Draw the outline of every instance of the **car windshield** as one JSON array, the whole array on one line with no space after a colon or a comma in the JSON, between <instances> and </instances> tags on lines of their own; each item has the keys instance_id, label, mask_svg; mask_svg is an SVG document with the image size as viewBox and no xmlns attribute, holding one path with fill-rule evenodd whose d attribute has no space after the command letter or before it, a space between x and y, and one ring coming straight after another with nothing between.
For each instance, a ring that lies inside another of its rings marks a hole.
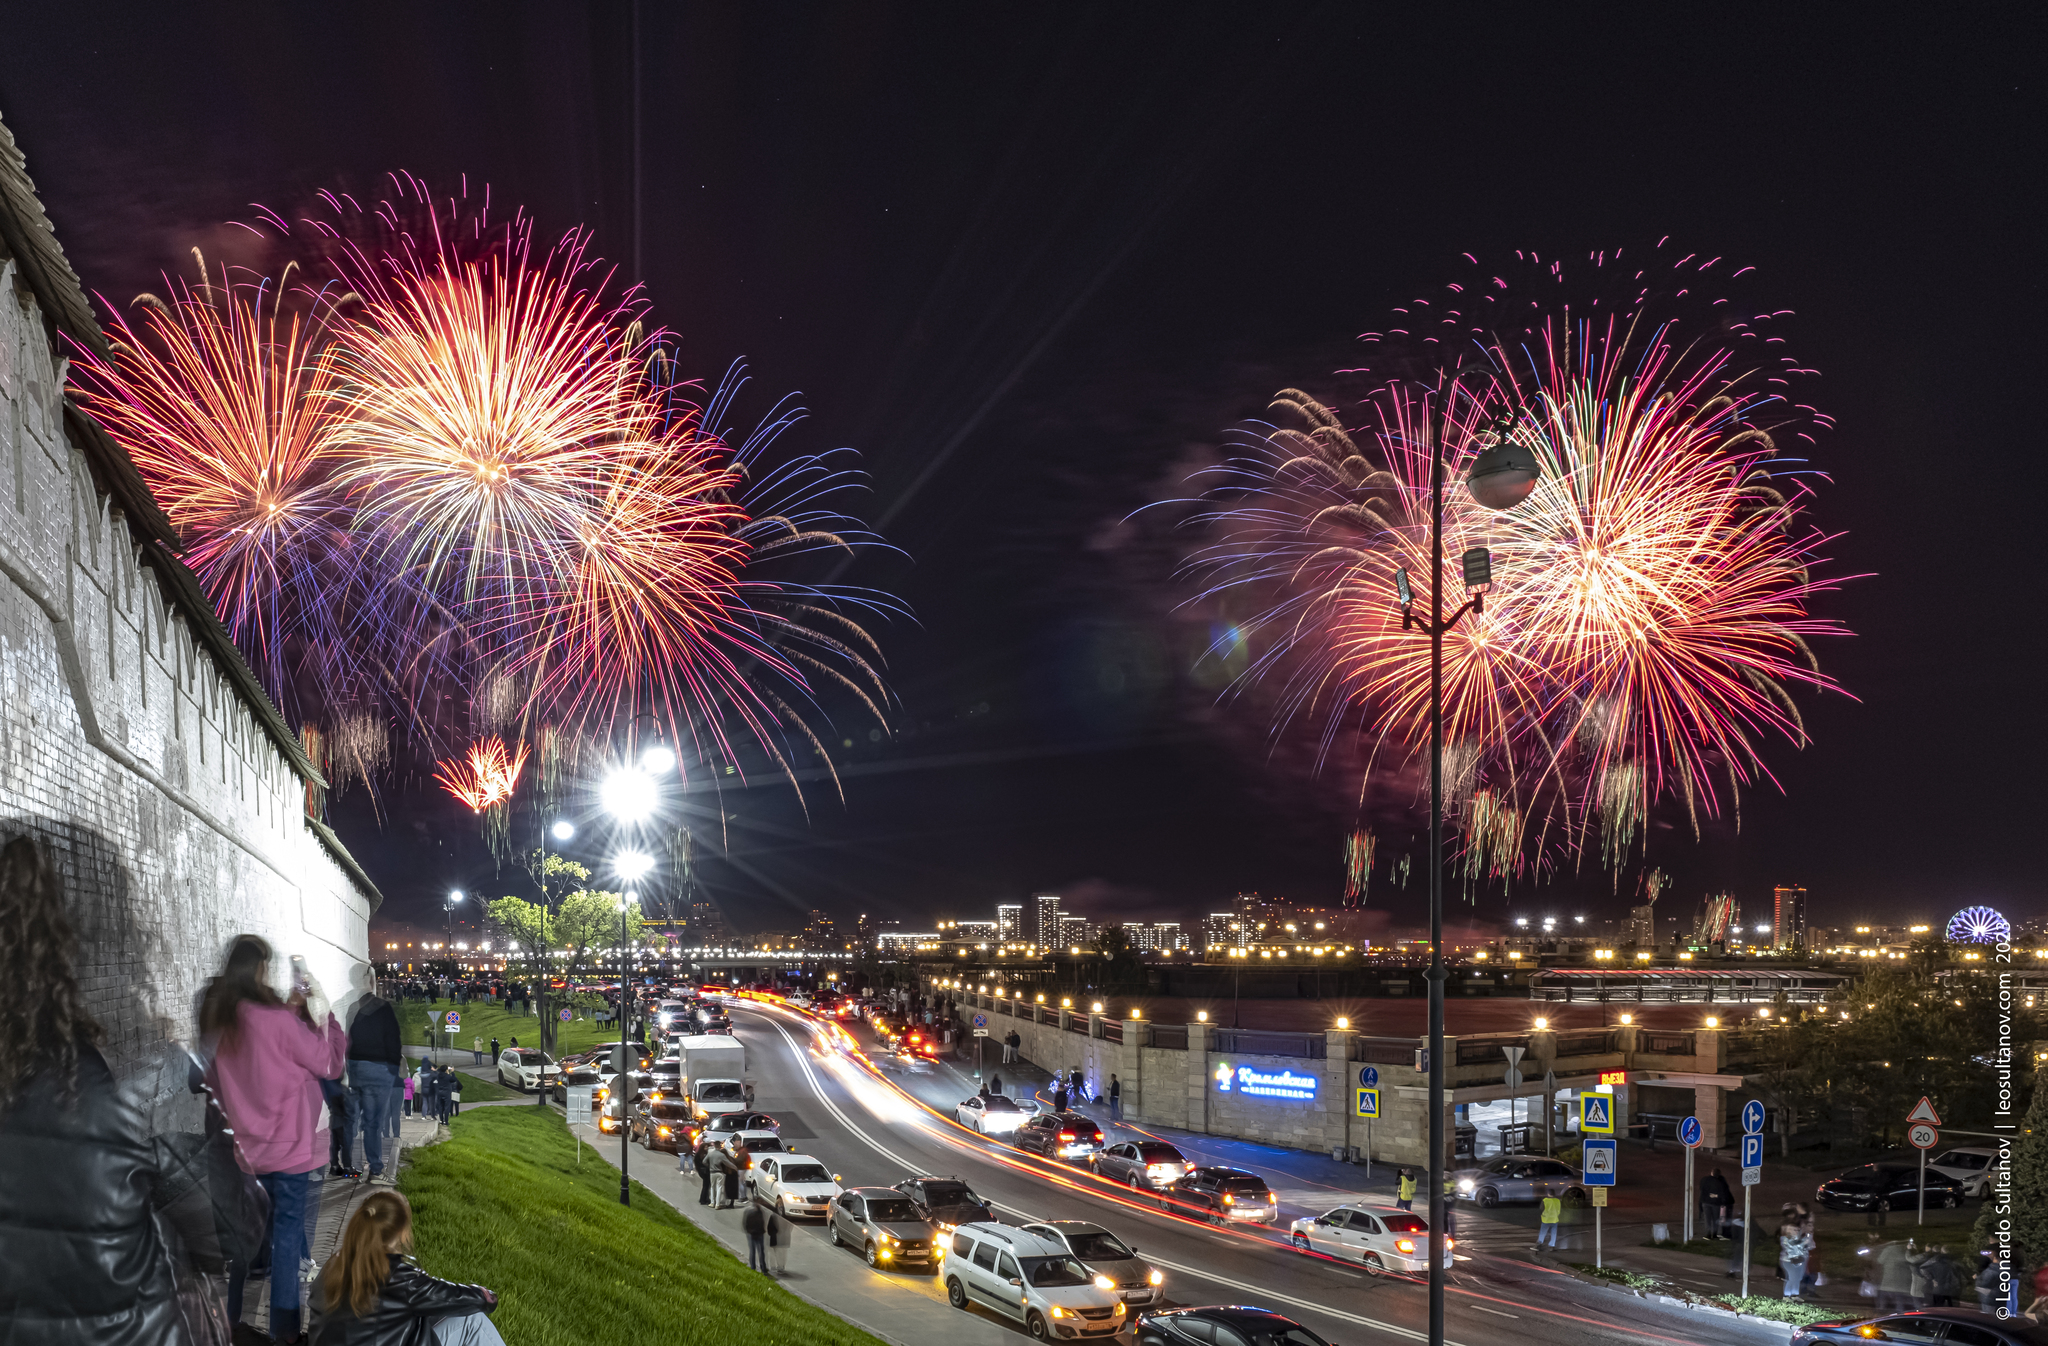
<instances>
[{"instance_id":1,"label":"car windshield","mask_svg":"<svg viewBox=\"0 0 2048 1346\"><path fill-rule=\"evenodd\" d=\"M1987 1166L1989 1156L1959 1150L1948 1152L1932 1162L1936 1165L1974 1170L1981 1169Z\"/></svg>"},{"instance_id":2,"label":"car windshield","mask_svg":"<svg viewBox=\"0 0 2048 1346\"><path fill-rule=\"evenodd\" d=\"M1411 1214L1396 1212L1387 1212L1380 1215L1380 1219L1389 1232L1397 1234L1418 1233L1427 1233L1426 1222Z\"/></svg>"},{"instance_id":3,"label":"car windshield","mask_svg":"<svg viewBox=\"0 0 2048 1346\"><path fill-rule=\"evenodd\" d=\"M1021 1111L1014 1102L1006 1097L991 1096L982 1100L982 1105L987 1112L1016 1112Z\"/></svg>"},{"instance_id":4,"label":"car windshield","mask_svg":"<svg viewBox=\"0 0 2048 1346\"><path fill-rule=\"evenodd\" d=\"M1025 1278L1031 1286L1043 1288L1071 1287L1090 1284L1093 1277L1080 1262L1068 1257L1038 1257L1021 1259Z\"/></svg>"},{"instance_id":5,"label":"car windshield","mask_svg":"<svg viewBox=\"0 0 2048 1346\"><path fill-rule=\"evenodd\" d=\"M666 1099L652 1103L651 1114L658 1118L687 1118L690 1114L690 1108L683 1102Z\"/></svg>"},{"instance_id":6,"label":"car windshield","mask_svg":"<svg viewBox=\"0 0 2048 1346\"><path fill-rule=\"evenodd\" d=\"M738 1082L723 1081L703 1084L698 1087L697 1096L700 1101L731 1102L744 1100L742 1087Z\"/></svg>"},{"instance_id":7,"label":"car windshield","mask_svg":"<svg viewBox=\"0 0 2048 1346\"><path fill-rule=\"evenodd\" d=\"M867 1217L881 1223L901 1223L916 1222L918 1218L914 1205L906 1199L900 1198L879 1199L871 1197L867 1202Z\"/></svg>"},{"instance_id":8,"label":"car windshield","mask_svg":"<svg viewBox=\"0 0 2048 1346\"><path fill-rule=\"evenodd\" d=\"M1264 1197L1268 1190L1263 1180L1253 1177L1227 1179L1222 1185L1222 1190L1235 1195Z\"/></svg>"},{"instance_id":9,"label":"car windshield","mask_svg":"<svg viewBox=\"0 0 2048 1346\"><path fill-rule=\"evenodd\" d=\"M1070 1248L1077 1257L1088 1260L1115 1260L1135 1257L1134 1251L1111 1234L1100 1230L1080 1233L1070 1233L1067 1240Z\"/></svg>"},{"instance_id":10,"label":"car windshield","mask_svg":"<svg viewBox=\"0 0 2048 1346\"><path fill-rule=\"evenodd\" d=\"M826 1184L831 1182L831 1176L824 1166L814 1163L784 1163L781 1168L781 1181L785 1184Z\"/></svg>"},{"instance_id":11,"label":"car windshield","mask_svg":"<svg viewBox=\"0 0 2048 1346\"><path fill-rule=\"evenodd\" d=\"M513 1053L517 1062L522 1065L542 1065L546 1059L543 1053L537 1050L519 1049Z\"/></svg>"},{"instance_id":12,"label":"car windshield","mask_svg":"<svg viewBox=\"0 0 2048 1346\"><path fill-rule=\"evenodd\" d=\"M742 1143L751 1151L764 1153L771 1152L780 1152L785 1149L780 1138L776 1136L747 1137Z\"/></svg>"}]
</instances>

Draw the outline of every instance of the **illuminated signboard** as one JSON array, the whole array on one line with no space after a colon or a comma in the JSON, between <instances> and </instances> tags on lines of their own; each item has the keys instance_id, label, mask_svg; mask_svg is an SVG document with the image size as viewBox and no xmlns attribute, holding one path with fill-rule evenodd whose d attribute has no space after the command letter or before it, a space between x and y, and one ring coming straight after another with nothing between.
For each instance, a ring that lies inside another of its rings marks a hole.
<instances>
[{"instance_id":1,"label":"illuminated signboard","mask_svg":"<svg viewBox=\"0 0 2048 1346\"><path fill-rule=\"evenodd\" d=\"M1599 1085L1604 1086L1625 1086L1627 1082L1627 1072L1624 1070L1602 1071L1599 1076Z\"/></svg>"},{"instance_id":2,"label":"illuminated signboard","mask_svg":"<svg viewBox=\"0 0 2048 1346\"><path fill-rule=\"evenodd\" d=\"M1218 1091L1238 1093L1255 1097L1314 1101L1317 1095L1318 1078L1283 1069L1276 1073L1242 1065L1234 1067L1222 1062L1215 1070Z\"/></svg>"}]
</instances>

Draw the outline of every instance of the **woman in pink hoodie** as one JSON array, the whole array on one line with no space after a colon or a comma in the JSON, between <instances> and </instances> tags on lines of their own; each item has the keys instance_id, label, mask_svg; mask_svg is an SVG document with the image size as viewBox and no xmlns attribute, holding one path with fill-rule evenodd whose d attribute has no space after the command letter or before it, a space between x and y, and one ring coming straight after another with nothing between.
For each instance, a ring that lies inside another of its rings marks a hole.
<instances>
[{"instance_id":1,"label":"woman in pink hoodie","mask_svg":"<svg viewBox=\"0 0 2048 1346\"><path fill-rule=\"evenodd\" d=\"M318 1080L339 1078L345 1067L348 1039L311 974L300 974L288 1000L271 986L272 951L264 939L244 934L232 942L223 971L209 983L200 1006L199 1028L213 1055L212 1083L222 1109L235 1134L238 1162L261 1181L271 1198L270 1333L279 1343L301 1340L300 1258L307 1243L309 1177L324 1166L329 1137L315 1127L324 1101ZM245 1268L237 1267L230 1278L230 1317L239 1322Z\"/></svg>"}]
</instances>

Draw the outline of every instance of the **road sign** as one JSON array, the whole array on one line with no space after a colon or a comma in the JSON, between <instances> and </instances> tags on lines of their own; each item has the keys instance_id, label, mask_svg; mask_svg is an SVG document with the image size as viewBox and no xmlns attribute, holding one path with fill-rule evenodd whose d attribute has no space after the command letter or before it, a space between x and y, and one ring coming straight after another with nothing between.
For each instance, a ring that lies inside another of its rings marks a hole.
<instances>
[{"instance_id":1,"label":"road sign","mask_svg":"<svg viewBox=\"0 0 2048 1346\"><path fill-rule=\"evenodd\" d=\"M1761 1134L1742 1136L1740 1144L1740 1156L1741 1166L1745 1169L1760 1168L1763 1161L1764 1140Z\"/></svg>"},{"instance_id":2,"label":"road sign","mask_svg":"<svg viewBox=\"0 0 2048 1346\"><path fill-rule=\"evenodd\" d=\"M980 1013L973 1016L972 1023L976 1029L986 1029L987 1023L987 1015Z\"/></svg>"},{"instance_id":3,"label":"road sign","mask_svg":"<svg viewBox=\"0 0 2048 1346\"><path fill-rule=\"evenodd\" d=\"M460 1025L460 1015L458 1011L451 1010L447 1012L445 1019L445 1026L451 1031Z\"/></svg>"},{"instance_id":4,"label":"road sign","mask_svg":"<svg viewBox=\"0 0 2048 1346\"><path fill-rule=\"evenodd\" d=\"M1761 1167L1749 1167L1742 1170L1741 1186L1748 1187L1760 1184Z\"/></svg>"},{"instance_id":5,"label":"road sign","mask_svg":"<svg viewBox=\"0 0 2048 1346\"><path fill-rule=\"evenodd\" d=\"M1431 1068L1430 1051L1426 1048L1420 1048L1415 1051L1415 1069L1421 1073L1428 1073Z\"/></svg>"},{"instance_id":6,"label":"road sign","mask_svg":"<svg viewBox=\"0 0 2048 1346\"><path fill-rule=\"evenodd\" d=\"M1917 1105L1911 1110L1906 1119L1908 1123L1924 1123L1938 1128L1942 1123L1928 1097L1923 1096Z\"/></svg>"},{"instance_id":7,"label":"road sign","mask_svg":"<svg viewBox=\"0 0 2048 1346\"><path fill-rule=\"evenodd\" d=\"M1520 1046L1503 1046L1503 1051L1511 1067L1517 1065L1527 1049Z\"/></svg>"},{"instance_id":8,"label":"road sign","mask_svg":"<svg viewBox=\"0 0 2048 1346\"><path fill-rule=\"evenodd\" d=\"M1703 1134L1701 1124L1696 1116L1688 1116L1680 1123L1679 1138L1688 1148L1697 1147L1701 1142Z\"/></svg>"},{"instance_id":9,"label":"road sign","mask_svg":"<svg viewBox=\"0 0 2048 1346\"><path fill-rule=\"evenodd\" d=\"M1517 1088L1523 1081L1523 1075L1514 1065L1510 1065L1505 1070L1503 1075L1504 1083L1511 1088Z\"/></svg>"},{"instance_id":10,"label":"road sign","mask_svg":"<svg viewBox=\"0 0 2048 1346\"><path fill-rule=\"evenodd\" d=\"M1608 1203L1608 1188L1603 1186L1595 1186L1590 1191L1591 1205L1595 1207L1605 1207Z\"/></svg>"},{"instance_id":11,"label":"road sign","mask_svg":"<svg viewBox=\"0 0 2048 1346\"><path fill-rule=\"evenodd\" d=\"M429 1010L427 1013L430 1020L438 1024L442 1016L445 1011L437 1010Z\"/></svg>"},{"instance_id":12,"label":"road sign","mask_svg":"<svg viewBox=\"0 0 2048 1346\"><path fill-rule=\"evenodd\" d=\"M1583 1178L1587 1187L1610 1187L1615 1185L1618 1159L1616 1141L1612 1139L1590 1139L1583 1142L1582 1157Z\"/></svg>"},{"instance_id":13,"label":"road sign","mask_svg":"<svg viewBox=\"0 0 2048 1346\"><path fill-rule=\"evenodd\" d=\"M569 1124L588 1124L591 1120L593 1085L578 1085L567 1088L567 1120Z\"/></svg>"},{"instance_id":14,"label":"road sign","mask_svg":"<svg viewBox=\"0 0 2048 1346\"><path fill-rule=\"evenodd\" d=\"M1611 1095L1592 1093L1580 1093L1579 1098L1581 1114L1580 1119L1581 1132L1612 1135L1614 1131L1613 1100Z\"/></svg>"},{"instance_id":15,"label":"road sign","mask_svg":"<svg viewBox=\"0 0 2048 1346\"><path fill-rule=\"evenodd\" d=\"M559 1021L566 1023L571 1021L572 1017L572 1011L568 1008L564 1008L559 1011L558 1016Z\"/></svg>"},{"instance_id":16,"label":"road sign","mask_svg":"<svg viewBox=\"0 0 2048 1346\"><path fill-rule=\"evenodd\" d=\"M1359 1081L1361 1085L1368 1087L1376 1086L1379 1081L1379 1073L1376 1067L1367 1066L1360 1069L1359 1074Z\"/></svg>"},{"instance_id":17,"label":"road sign","mask_svg":"<svg viewBox=\"0 0 2048 1346\"><path fill-rule=\"evenodd\" d=\"M1922 1123L1916 1123L1909 1128L1907 1135L1910 1144L1921 1150L1929 1150L1939 1142L1939 1132L1935 1127Z\"/></svg>"},{"instance_id":18,"label":"road sign","mask_svg":"<svg viewBox=\"0 0 2048 1346\"><path fill-rule=\"evenodd\" d=\"M1741 1113L1741 1122L1745 1135L1756 1135L1762 1132L1765 1121L1765 1108L1759 1100L1752 1099L1745 1104Z\"/></svg>"},{"instance_id":19,"label":"road sign","mask_svg":"<svg viewBox=\"0 0 2048 1346\"><path fill-rule=\"evenodd\" d=\"M978 1038L986 1037L990 1034L986 1028L977 1028L973 1030L972 1035Z\"/></svg>"},{"instance_id":20,"label":"road sign","mask_svg":"<svg viewBox=\"0 0 2048 1346\"><path fill-rule=\"evenodd\" d=\"M1374 1120L1379 1116L1379 1090L1375 1088L1360 1088L1356 1090L1355 1115L1363 1119Z\"/></svg>"}]
</instances>

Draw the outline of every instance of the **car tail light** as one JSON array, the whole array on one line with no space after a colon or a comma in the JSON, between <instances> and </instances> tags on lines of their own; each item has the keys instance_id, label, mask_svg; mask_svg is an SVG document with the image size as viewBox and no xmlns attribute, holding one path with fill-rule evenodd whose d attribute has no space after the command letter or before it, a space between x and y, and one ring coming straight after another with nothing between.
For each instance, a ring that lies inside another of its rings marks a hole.
<instances>
[{"instance_id":1,"label":"car tail light","mask_svg":"<svg viewBox=\"0 0 2048 1346\"><path fill-rule=\"evenodd\" d=\"M1416 1242L1411 1239L1397 1239L1395 1245L1398 1251L1405 1254L1413 1254L1416 1249Z\"/></svg>"},{"instance_id":2,"label":"car tail light","mask_svg":"<svg viewBox=\"0 0 2048 1346\"><path fill-rule=\"evenodd\" d=\"M1226 1193L1223 1197L1223 1202L1226 1204L1235 1204L1235 1196Z\"/></svg>"},{"instance_id":3,"label":"car tail light","mask_svg":"<svg viewBox=\"0 0 2048 1346\"><path fill-rule=\"evenodd\" d=\"M1075 1133L1070 1132L1061 1132L1058 1136L1059 1141L1070 1142L1076 1139Z\"/></svg>"},{"instance_id":4,"label":"car tail light","mask_svg":"<svg viewBox=\"0 0 2048 1346\"><path fill-rule=\"evenodd\" d=\"M1455 1247L1455 1239L1447 1236L1444 1240L1444 1245L1447 1251Z\"/></svg>"}]
</instances>

